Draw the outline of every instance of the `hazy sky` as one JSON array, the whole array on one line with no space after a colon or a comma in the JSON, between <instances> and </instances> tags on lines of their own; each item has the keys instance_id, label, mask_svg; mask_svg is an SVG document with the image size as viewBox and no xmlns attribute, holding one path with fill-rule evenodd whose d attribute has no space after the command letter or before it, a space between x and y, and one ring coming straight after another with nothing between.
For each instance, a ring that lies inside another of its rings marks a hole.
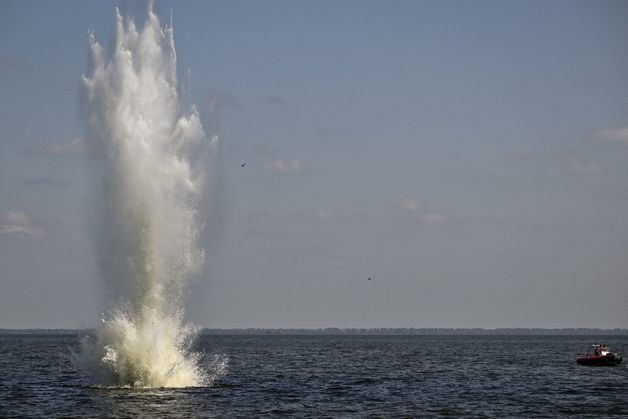
<instances>
[{"instance_id":1,"label":"hazy sky","mask_svg":"<svg viewBox=\"0 0 628 419\"><path fill-rule=\"evenodd\" d=\"M168 22L172 8L181 90L189 90L206 123L219 129L222 147L212 172L211 207L204 209L207 267L201 278L188 288L187 316L199 326L219 327L628 327L628 1L215 1L157 2L154 9ZM0 327L93 327L101 315L103 289L90 232L92 197L99 184L90 166L78 87L81 74L87 71L87 32L91 29L104 45L111 45L116 2L3 0L0 9ZM145 16L145 3L120 2L121 13L134 15L140 27Z\"/></svg>"}]
</instances>

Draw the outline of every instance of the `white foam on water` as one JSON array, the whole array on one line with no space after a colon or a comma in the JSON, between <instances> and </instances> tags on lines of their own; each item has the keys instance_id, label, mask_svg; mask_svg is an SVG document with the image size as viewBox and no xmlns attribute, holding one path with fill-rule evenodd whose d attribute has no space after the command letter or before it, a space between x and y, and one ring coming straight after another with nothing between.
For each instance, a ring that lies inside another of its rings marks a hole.
<instances>
[{"instance_id":1,"label":"white foam on water","mask_svg":"<svg viewBox=\"0 0 628 419\"><path fill-rule=\"evenodd\" d=\"M104 385L144 387L181 387L210 385L214 377L225 372L226 358L201 365L201 355L190 351L198 330L183 321L182 289L203 264L204 255L198 244L199 231L198 208L207 171L208 153L217 144L216 137L208 141L196 109L191 103L182 103L177 87L176 56L172 24L163 26L150 4L146 23L139 31L132 19L122 17L116 8L115 44L109 58L92 33L89 38L90 61L89 72L81 79L89 137L103 159L103 224L97 239L103 276L110 286L117 288L118 304L105 315L94 339L84 341L81 354L76 358L79 365L93 372Z\"/></svg>"}]
</instances>

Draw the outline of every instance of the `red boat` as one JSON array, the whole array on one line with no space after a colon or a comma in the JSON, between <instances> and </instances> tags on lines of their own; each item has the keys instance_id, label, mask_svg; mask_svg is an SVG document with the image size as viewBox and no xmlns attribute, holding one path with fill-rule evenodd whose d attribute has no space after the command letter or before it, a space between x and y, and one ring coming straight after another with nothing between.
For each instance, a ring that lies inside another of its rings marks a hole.
<instances>
[{"instance_id":1,"label":"red boat","mask_svg":"<svg viewBox=\"0 0 628 419\"><path fill-rule=\"evenodd\" d=\"M593 354L588 354L581 357L576 360L577 363L581 365L592 366L613 366L618 364L622 362L622 357L609 351L608 347L605 345L601 345L597 344L592 346L594 350Z\"/></svg>"}]
</instances>

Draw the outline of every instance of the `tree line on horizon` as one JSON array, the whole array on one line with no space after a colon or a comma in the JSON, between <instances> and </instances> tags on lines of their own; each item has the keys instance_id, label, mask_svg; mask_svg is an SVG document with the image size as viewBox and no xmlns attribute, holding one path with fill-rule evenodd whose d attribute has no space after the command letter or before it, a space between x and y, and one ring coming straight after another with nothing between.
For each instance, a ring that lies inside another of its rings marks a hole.
<instances>
[{"instance_id":1,"label":"tree line on horizon","mask_svg":"<svg viewBox=\"0 0 628 419\"><path fill-rule=\"evenodd\" d=\"M468 335L628 335L628 328L603 329L599 328L495 328L491 329L479 328L388 328L384 327L372 328L345 328L330 327L313 329L303 328L200 328L200 335L423 335L427 336ZM59 328L51 329L41 328L21 329L1 328L0 334L39 334L43 335L64 334L93 334L93 329L69 329Z\"/></svg>"}]
</instances>

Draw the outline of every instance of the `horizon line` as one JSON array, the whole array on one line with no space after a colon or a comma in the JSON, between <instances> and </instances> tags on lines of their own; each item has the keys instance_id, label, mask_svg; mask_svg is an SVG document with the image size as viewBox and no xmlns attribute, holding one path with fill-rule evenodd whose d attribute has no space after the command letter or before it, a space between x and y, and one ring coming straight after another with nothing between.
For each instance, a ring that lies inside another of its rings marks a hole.
<instances>
[{"instance_id":1,"label":"horizon line","mask_svg":"<svg viewBox=\"0 0 628 419\"><path fill-rule=\"evenodd\" d=\"M601 334L628 335L628 328L560 327L553 328L543 327L502 327L494 328L472 327L350 327L342 328L338 327L304 328L293 327L289 328L279 327L274 328L264 327L231 328L207 327L200 327L198 331L199 335L216 335L225 334L229 335L246 334L265 334L288 335L308 334L315 335L415 335L536 335L577 335L581 334L590 335ZM0 334L29 334L92 333L98 329L92 328L0 328Z\"/></svg>"}]
</instances>

